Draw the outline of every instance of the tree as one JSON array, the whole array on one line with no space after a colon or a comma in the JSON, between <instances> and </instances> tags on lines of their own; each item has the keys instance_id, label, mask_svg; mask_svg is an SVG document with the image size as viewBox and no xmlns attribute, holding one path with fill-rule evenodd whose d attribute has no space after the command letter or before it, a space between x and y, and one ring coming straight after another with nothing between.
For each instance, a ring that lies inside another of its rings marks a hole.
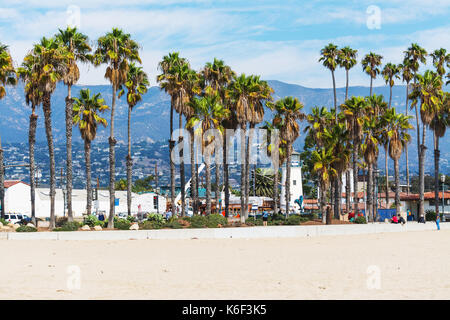
<instances>
[{"instance_id":1,"label":"tree","mask_svg":"<svg viewBox=\"0 0 450 320\"><path fill-rule=\"evenodd\" d=\"M273 197L274 185L274 177L275 173L272 169L266 168L257 168L254 173L254 178L253 176L255 188L254 191L252 185L252 191L259 197Z\"/></svg>"},{"instance_id":2,"label":"tree","mask_svg":"<svg viewBox=\"0 0 450 320\"><path fill-rule=\"evenodd\" d=\"M138 52L139 46L137 42L131 39L130 35L117 28L113 28L111 32L108 32L96 41L98 46L95 52L94 59L95 65L108 64L105 74L105 78L108 79L112 86L111 118L110 123L109 152L110 176L109 190L110 196L110 210L108 222L108 228L114 228L115 192L115 146L117 142L114 136L114 120L116 104L116 97L118 88L127 81L127 77L129 66L129 62L137 61L142 63Z\"/></svg>"},{"instance_id":3,"label":"tree","mask_svg":"<svg viewBox=\"0 0 450 320\"><path fill-rule=\"evenodd\" d=\"M6 96L6 92L5 85L12 85L16 84L16 73L14 68L13 61L7 46L0 43L0 100ZM0 194L1 214L1 218L4 219L5 213L5 203L4 199L5 195L4 184L4 167L3 150L1 144L1 137L0 139Z\"/></svg>"},{"instance_id":4,"label":"tree","mask_svg":"<svg viewBox=\"0 0 450 320\"><path fill-rule=\"evenodd\" d=\"M78 31L76 27L74 28L68 27L64 30L59 29L59 33L54 36L59 43L59 45L65 47L69 55L66 71L62 79L67 88L66 107L65 111L66 127L66 181L67 197L68 221L73 221L72 204L72 191L73 187L72 178L72 131L73 121L72 116L73 102L71 94L71 87L78 82L80 75L79 69L77 65L77 61L86 63L92 61L92 56L88 53L92 50L88 43L88 37Z\"/></svg>"},{"instance_id":5,"label":"tree","mask_svg":"<svg viewBox=\"0 0 450 320\"><path fill-rule=\"evenodd\" d=\"M385 81L389 85L390 91L388 109L391 109L392 101L392 89L394 85L394 78L400 79L399 74L401 70L399 66L391 63L387 63L382 71L382 74ZM388 150L389 138L384 136L383 143L385 151L385 172L386 176L385 183L385 190L386 190L385 194L386 208L389 208L389 176L388 171L389 173L388 166ZM382 134L387 132L383 131Z\"/></svg>"},{"instance_id":6,"label":"tree","mask_svg":"<svg viewBox=\"0 0 450 320\"><path fill-rule=\"evenodd\" d=\"M406 84L406 100L405 115L408 116L409 104L409 89L410 85L409 84L413 77L412 69L411 68L412 64L409 59L404 59L403 63L399 66L402 76L402 80L407 83ZM410 189L410 178L409 171L408 150L408 145L406 145L405 148L406 173L407 185L407 192L409 195Z\"/></svg>"},{"instance_id":7,"label":"tree","mask_svg":"<svg viewBox=\"0 0 450 320\"><path fill-rule=\"evenodd\" d=\"M446 49L442 48L439 49L437 49L432 53L429 55L432 57L433 63L436 69L436 71L442 78L445 73L446 73L445 68L445 64L449 65L450 61L450 52L448 55Z\"/></svg>"},{"instance_id":8,"label":"tree","mask_svg":"<svg viewBox=\"0 0 450 320\"><path fill-rule=\"evenodd\" d=\"M380 69L378 68L381 64L382 56L371 52L369 54L365 55L361 63L363 67L363 71L370 76L370 96L372 96L373 82L373 81L379 73L380 75Z\"/></svg>"},{"instance_id":9,"label":"tree","mask_svg":"<svg viewBox=\"0 0 450 320\"><path fill-rule=\"evenodd\" d=\"M209 129L215 129L221 132L224 130L220 122L229 115L229 111L220 103L220 98L217 96L206 96L201 98L195 97L189 103L195 111L193 116L192 116L187 124L188 128L194 128L197 126L198 133L202 138L202 151L204 156L206 175L206 213L207 215L211 214L211 189L210 168L212 151L216 148L212 145L218 142L214 139L222 138L210 134Z\"/></svg>"},{"instance_id":10,"label":"tree","mask_svg":"<svg viewBox=\"0 0 450 320\"><path fill-rule=\"evenodd\" d=\"M290 195L290 180L291 162L292 144L300 136L300 128L298 120L305 120L305 115L302 111L304 105L296 98L290 97L286 97L279 100L272 105L272 108L276 110L276 115L273 123L281 128L280 133L282 139L286 142L286 183L285 187L286 205L286 219L289 215Z\"/></svg>"},{"instance_id":11,"label":"tree","mask_svg":"<svg viewBox=\"0 0 450 320\"><path fill-rule=\"evenodd\" d=\"M387 110L383 117L383 122L389 141L388 143L389 155L394 161L395 189L395 206L398 214L400 207L400 190L399 167L399 160L403 151L411 138L408 131L413 128L409 121L411 117L396 112L395 108Z\"/></svg>"},{"instance_id":12,"label":"tree","mask_svg":"<svg viewBox=\"0 0 450 320\"><path fill-rule=\"evenodd\" d=\"M78 126L81 136L84 142L86 173L86 184L87 198L86 213L90 216L92 208L92 193L91 170L91 161L90 154L92 141L96 138L98 124L102 124L105 128L107 125L107 120L100 115L110 107L104 104L104 100L99 93L91 95L90 89L82 89L79 94L79 97L74 98L73 111L73 124Z\"/></svg>"},{"instance_id":13,"label":"tree","mask_svg":"<svg viewBox=\"0 0 450 320\"><path fill-rule=\"evenodd\" d=\"M405 60L409 61L410 68L413 73L413 89L416 85L417 81L417 73L419 69L421 63L426 65L426 58L427 54L426 50L415 43L414 43L404 52L405 56ZM424 190L424 171L423 173L424 165L425 164L421 165L422 152L422 148L420 140L420 133L419 112L416 104L410 106L415 109L415 114L416 119L417 141L418 161L419 165L419 212L418 216L424 218L424 214L423 205L424 195L422 190ZM424 148L423 153L426 152Z\"/></svg>"},{"instance_id":14,"label":"tree","mask_svg":"<svg viewBox=\"0 0 450 320\"><path fill-rule=\"evenodd\" d=\"M56 220L55 215L55 191L56 183L55 160L52 129L51 118L51 97L56 87L57 82L62 80L67 71L67 65L71 57L66 48L59 45L55 38L47 38L43 37L39 43L34 45L32 53L35 64L34 69L35 77L37 85L37 89L42 95L42 102L44 113L46 134L49 153L50 163L50 229L54 229Z\"/></svg>"},{"instance_id":15,"label":"tree","mask_svg":"<svg viewBox=\"0 0 450 320\"><path fill-rule=\"evenodd\" d=\"M325 67L331 71L333 84L334 102L334 108L336 123L337 121L337 104L336 85L334 72L335 72L338 62L338 57L340 53L340 51L337 46L331 43L328 44L328 45L324 47L321 51L321 56L319 60Z\"/></svg>"},{"instance_id":16,"label":"tree","mask_svg":"<svg viewBox=\"0 0 450 320\"><path fill-rule=\"evenodd\" d=\"M128 137L127 142L128 150L126 159L127 171L127 204L128 216L131 216L131 207L132 169L133 161L131 155L131 113L134 107L142 100L142 96L146 93L150 84L147 76L142 67L137 67L134 63L130 63L125 84L119 87L119 98L125 94L125 87L127 91L126 97L128 106L128 126L127 135Z\"/></svg>"},{"instance_id":17,"label":"tree","mask_svg":"<svg viewBox=\"0 0 450 320\"><path fill-rule=\"evenodd\" d=\"M345 102L348 98L349 78L349 70L354 67L357 63L357 51L347 46L339 50L337 61L340 67L346 69L346 85ZM350 207L350 189L351 191L350 184L350 172L351 168L349 167L347 171L345 176L346 180L346 212L350 212L351 208Z\"/></svg>"}]
</instances>

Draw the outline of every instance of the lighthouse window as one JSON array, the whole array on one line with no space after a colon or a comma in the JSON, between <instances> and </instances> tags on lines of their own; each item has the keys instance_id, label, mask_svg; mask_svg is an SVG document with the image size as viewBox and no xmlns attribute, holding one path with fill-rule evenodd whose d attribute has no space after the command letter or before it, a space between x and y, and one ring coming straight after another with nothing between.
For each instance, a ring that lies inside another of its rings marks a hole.
<instances>
[{"instance_id":1,"label":"lighthouse window","mask_svg":"<svg viewBox=\"0 0 450 320\"><path fill-rule=\"evenodd\" d=\"M293 180L293 185L296 185L296 180Z\"/></svg>"}]
</instances>

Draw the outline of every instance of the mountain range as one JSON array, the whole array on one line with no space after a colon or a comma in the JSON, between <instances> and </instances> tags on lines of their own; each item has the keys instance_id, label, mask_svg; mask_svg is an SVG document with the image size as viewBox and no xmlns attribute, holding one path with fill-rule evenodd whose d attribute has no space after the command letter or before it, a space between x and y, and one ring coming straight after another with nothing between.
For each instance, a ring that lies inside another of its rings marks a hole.
<instances>
[{"instance_id":1,"label":"mountain range","mask_svg":"<svg viewBox=\"0 0 450 320\"><path fill-rule=\"evenodd\" d=\"M135 107L132 114L132 129L133 141L149 143L167 141L169 134L170 108L170 97L158 87L151 87L143 97L142 102ZM23 83L13 87L8 87L6 97L0 101L0 135L3 143L23 143L28 141L28 128L30 107L25 104ZM269 84L274 90L274 100L288 96L298 97L305 107L303 112L307 113L315 106L324 106L328 108L333 105L333 89L325 89L309 88L294 84L290 84L274 80L268 80ZM65 98L67 94L67 88L59 83L52 97L52 122L55 144L63 144L65 140ZM126 143L128 109L125 97L117 100L115 127L115 134L120 143ZM73 87L72 94L76 97L81 89L87 88L96 93L101 93L107 105L111 104L112 94L111 86L107 85L86 86L78 85ZM393 86L392 106L400 112L405 112L406 92L406 86ZM450 156L450 141L447 134L441 142L441 165L444 172L450 172L450 166L447 160ZM412 139L409 148L411 171L417 173L417 157L416 130L411 130ZM45 142L45 130L42 109L38 108L38 115L37 142ZM365 96L369 94L369 88L362 86L349 87L349 96ZM109 134L109 129L99 128L96 142L105 143ZM382 94L387 101L389 97L389 86L373 87L374 94ZM433 156L432 149L432 132L428 130L426 146L430 146L426 157L431 160ZM345 88L337 88L337 94L338 104L343 103L345 96ZM294 145L297 150L302 149L304 136L303 133ZM78 130L74 127L74 142L82 142ZM380 168L384 168L384 161L383 148L380 148ZM264 120L270 121L272 117L272 111L267 109ZM427 171L431 172L433 162L427 160ZM177 129L178 115L175 115L174 124ZM401 162L401 170L405 163L402 158ZM411 123L415 126L415 119L411 119ZM410 110L409 114L414 116L414 112ZM104 116L109 119L108 111Z\"/></svg>"}]
</instances>

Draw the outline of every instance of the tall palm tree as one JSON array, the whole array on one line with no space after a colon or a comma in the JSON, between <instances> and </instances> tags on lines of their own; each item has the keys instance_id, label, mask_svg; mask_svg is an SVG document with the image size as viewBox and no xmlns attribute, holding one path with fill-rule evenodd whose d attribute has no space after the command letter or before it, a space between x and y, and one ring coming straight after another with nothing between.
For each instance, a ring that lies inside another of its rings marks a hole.
<instances>
[{"instance_id":1,"label":"tall palm tree","mask_svg":"<svg viewBox=\"0 0 450 320\"><path fill-rule=\"evenodd\" d=\"M212 152L214 149L213 145L216 137L207 135L205 135L209 129L216 129L222 132L223 128L221 122L224 118L228 116L229 112L220 102L220 99L217 95L213 96L209 95L204 97L194 97L189 103L195 111L193 116L189 120L187 127L190 128L194 128L198 126L197 132L202 138L202 150L205 162L206 180L206 213L207 215L211 214L211 185L210 170Z\"/></svg>"},{"instance_id":2,"label":"tall palm tree","mask_svg":"<svg viewBox=\"0 0 450 320\"><path fill-rule=\"evenodd\" d=\"M432 53L429 55L432 57L433 63L436 69L436 71L442 78L446 72L445 69L445 65L450 63L450 52L448 55L446 49L442 48L439 49L437 49Z\"/></svg>"},{"instance_id":3,"label":"tall palm tree","mask_svg":"<svg viewBox=\"0 0 450 320\"><path fill-rule=\"evenodd\" d=\"M334 73L338 64L338 58L340 51L337 46L331 43L328 44L328 45L324 47L321 51L321 56L319 60L325 67L331 71L333 84L334 104L334 108L336 123L337 121L337 103L336 84L335 77Z\"/></svg>"},{"instance_id":4,"label":"tall palm tree","mask_svg":"<svg viewBox=\"0 0 450 320\"><path fill-rule=\"evenodd\" d=\"M14 68L13 61L7 46L0 43L0 100L6 96L6 92L5 85L12 85L16 84L16 73ZM4 184L4 161L3 150L1 144L1 138L0 140L0 194L1 214L1 218L4 218L5 212L5 204L4 199L5 195Z\"/></svg>"},{"instance_id":5,"label":"tall palm tree","mask_svg":"<svg viewBox=\"0 0 450 320\"><path fill-rule=\"evenodd\" d=\"M379 66L381 66L381 61L383 57L382 56L372 52L368 53L370 54L365 55L361 63L363 67L364 72L370 76L370 96L372 96L373 85L373 81L380 72Z\"/></svg>"},{"instance_id":6,"label":"tall palm tree","mask_svg":"<svg viewBox=\"0 0 450 320\"><path fill-rule=\"evenodd\" d=\"M411 117L396 112L395 108L387 110L383 117L384 122L389 139L389 155L394 161L395 189L395 206L398 214L400 210L400 191L399 168L399 160L401 156L402 152L411 138L408 131L413 128L409 121Z\"/></svg>"},{"instance_id":7,"label":"tall palm tree","mask_svg":"<svg viewBox=\"0 0 450 320\"><path fill-rule=\"evenodd\" d=\"M214 58L214 62L207 62L202 71L202 75L205 80L206 85L211 89L210 92L219 96L224 107L230 110L230 104L227 98L227 90L236 74L224 61ZM223 161L223 166L224 198L225 216L228 217L229 213L229 199L230 195L229 186L229 170L227 160L227 140L226 129L234 129L234 124L231 118L228 118L223 120L222 126L224 127L223 136L223 149L222 153ZM219 198L219 163L216 162L216 188L215 192L216 196L216 205L218 204ZM217 156L216 160L218 160Z\"/></svg>"},{"instance_id":8,"label":"tall palm tree","mask_svg":"<svg viewBox=\"0 0 450 320\"><path fill-rule=\"evenodd\" d=\"M88 37L78 31L76 27L72 28L68 27L64 30L59 29L59 33L55 35L56 40L58 41L60 45L65 47L70 56L67 64L67 68L62 80L67 87L66 107L65 111L66 125L66 179L67 199L68 221L73 221L72 204L72 191L73 187L72 168L72 128L73 124L72 115L72 103L71 90L72 86L78 82L80 75L79 69L77 65L77 61L86 63L92 61L92 57L90 54L91 48L88 43Z\"/></svg>"},{"instance_id":9,"label":"tall palm tree","mask_svg":"<svg viewBox=\"0 0 450 320\"><path fill-rule=\"evenodd\" d=\"M362 97L353 97L346 101L341 107L344 113L348 120L347 122L350 128L350 133L353 147L352 156L353 179L354 199L354 210L356 216L358 213L358 202L359 204L358 195L358 156L361 146L363 135L363 127L364 121L363 117L365 113L367 106L366 100Z\"/></svg>"},{"instance_id":10,"label":"tall palm tree","mask_svg":"<svg viewBox=\"0 0 450 320\"><path fill-rule=\"evenodd\" d=\"M423 75L416 74L417 82L413 85L413 89L410 97L413 101L411 107L417 108L417 105L420 101L420 114L423 125L422 130L422 137L420 147L419 174L424 175L426 148L425 144L427 127L431 124L436 115L440 113L442 109L443 94L442 89L442 78L436 73L427 69ZM423 216L424 210L424 176L419 175L419 216Z\"/></svg>"},{"instance_id":11,"label":"tall palm tree","mask_svg":"<svg viewBox=\"0 0 450 320\"><path fill-rule=\"evenodd\" d=\"M406 100L405 115L408 116L409 106L409 93L410 81L412 80L413 76L412 70L411 67L412 63L408 59L404 59L403 63L399 66L401 70L402 78L403 81L406 82ZM407 191L408 195L409 194L410 188L410 182L408 154L408 145L406 145L405 148L406 173Z\"/></svg>"},{"instance_id":12,"label":"tall palm tree","mask_svg":"<svg viewBox=\"0 0 450 320\"><path fill-rule=\"evenodd\" d=\"M354 67L357 63L357 50L351 48L347 46L339 50L337 61L340 67L346 69L346 86L345 101L349 100L348 99L349 79L349 70ZM346 180L346 212L350 212L351 208L350 207L350 189L351 191L350 185L351 181L350 176L350 172L351 168L349 167L347 171L345 176Z\"/></svg>"},{"instance_id":13,"label":"tall palm tree","mask_svg":"<svg viewBox=\"0 0 450 320\"><path fill-rule=\"evenodd\" d=\"M286 97L274 103L272 108L276 110L276 115L274 120L274 124L281 127L280 133L281 137L286 143L286 186L285 184L286 217L288 217L290 208L290 181L291 161L292 145L299 136L300 134L300 128L298 120L305 120L305 115L302 111L304 105L296 98L290 97Z\"/></svg>"},{"instance_id":14,"label":"tall palm tree","mask_svg":"<svg viewBox=\"0 0 450 320\"><path fill-rule=\"evenodd\" d=\"M56 87L57 82L62 80L67 71L67 66L71 56L65 47L60 46L58 41L54 38L47 38L43 37L39 43L34 45L32 53L35 64L32 70L35 74L38 90L42 95L42 102L44 113L46 134L49 152L50 164L50 229L54 229L56 220L55 215L55 191L56 183L55 160L52 129L51 118L51 97Z\"/></svg>"},{"instance_id":15,"label":"tall palm tree","mask_svg":"<svg viewBox=\"0 0 450 320\"><path fill-rule=\"evenodd\" d=\"M113 28L111 32L108 32L97 40L97 48L95 52L94 59L95 65L108 64L105 74L105 78L108 79L112 86L112 94L111 113L110 126L109 149L110 177L109 194L110 192L110 209L108 223L108 228L114 228L115 200L115 146L117 142L114 136L114 120L116 104L116 97L119 87L127 81L127 75L129 67L129 62L137 61L141 63L139 52L139 46L137 42L132 39L130 35L117 28Z\"/></svg>"},{"instance_id":16,"label":"tall palm tree","mask_svg":"<svg viewBox=\"0 0 450 320\"><path fill-rule=\"evenodd\" d=\"M385 81L389 85L390 91L388 109L391 109L392 101L392 89L395 83L394 80L395 78L400 79L399 74L401 70L399 66L391 63L387 63L381 72ZM385 194L386 208L389 208L389 184L388 161L388 152L389 138L385 137L383 141L385 152L385 173L386 177L385 182Z\"/></svg>"},{"instance_id":17,"label":"tall palm tree","mask_svg":"<svg viewBox=\"0 0 450 320\"><path fill-rule=\"evenodd\" d=\"M150 84L147 76L142 67L135 66L135 63L130 63L127 75L127 80L123 86L119 87L119 98L125 94L125 88L127 89L126 96L128 107L128 128L127 132L128 140L127 139L128 150L126 159L127 171L127 204L128 216L131 216L131 204L132 196L131 198L132 178L132 169L133 161L131 155L131 113L134 107L142 100L142 96L147 92Z\"/></svg>"},{"instance_id":18,"label":"tall palm tree","mask_svg":"<svg viewBox=\"0 0 450 320\"><path fill-rule=\"evenodd\" d=\"M413 77L414 87L417 82L417 73L419 69L421 63L426 64L427 51L416 43L412 43L410 47L404 52L405 56L405 60L409 60L410 68L414 76ZM422 170L421 161L421 157L422 149L420 141L420 128L419 111L416 103L415 105L411 105L411 107L414 107L415 113L416 123L417 139L417 146L419 169L419 212L418 217L424 217L423 203L424 199L424 173ZM422 151L425 152L425 149Z\"/></svg>"},{"instance_id":19,"label":"tall palm tree","mask_svg":"<svg viewBox=\"0 0 450 320\"><path fill-rule=\"evenodd\" d=\"M17 71L20 78L25 84L24 91L27 105L31 105L32 112L31 112L29 120L29 134L28 138L29 144L29 159L30 171L29 169L30 182L31 215L32 223L36 225L35 206L35 191L36 187L35 174L35 141L38 116L36 113L36 108L41 102L41 96L37 86L36 76L33 72L33 67L36 65L35 58L32 54L27 54L24 59L21 66Z\"/></svg>"},{"instance_id":20,"label":"tall palm tree","mask_svg":"<svg viewBox=\"0 0 450 320\"><path fill-rule=\"evenodd\" d=\"M102 124L105 128L107 125L107 120L101 117L101 113L110 108L106 105L105 105L100 93L92 94L89 89L84 89L80 91L78 98L74 98L73 111L73 124L78 126L80 131L81 136L84 142L86 173L86 186L87 196L86 213L90 216L92 208L92 193L91 170L91 160L90 156L91 150L91 142L96 138L98 124Z\"/></svg>"}]
</instances>

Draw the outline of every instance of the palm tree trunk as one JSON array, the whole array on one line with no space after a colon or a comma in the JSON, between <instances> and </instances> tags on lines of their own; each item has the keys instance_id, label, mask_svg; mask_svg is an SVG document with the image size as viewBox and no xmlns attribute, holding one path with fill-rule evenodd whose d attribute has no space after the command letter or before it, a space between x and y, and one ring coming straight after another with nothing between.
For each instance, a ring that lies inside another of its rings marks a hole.
<instances>
[{"instance_id":1,"label":"palm tree trunk","mask_svg":"<svg viewBox=\"0 0 450 320\"><path fill-rule=\"evenodd\" d=\"M324 184L321 181L320 186L319 194L320 200L320 210L322 217L322 223L325 224L327 220L325 208L326 204L326 193Z\"/></svg>"},{"instance_id":2,"label":"palm tree trunk","mask_svg":"<svg viewBox=\"0 0 450 320\"><path fill-rule=\"evenodd\" d=\"M425 182L424 175L425 167L426 145L425 147L426 135L427 128L424 124L422 130L422 143L420 147L419 168L419 216L423 216L425 219L424 212L424 186Z\"/></svg>"},{"instance_id":3,"label":"palm tree trunk","mask_svg":"<svg viewBox=\"0 0 450 320\"><path fill-rule=\"evenodd\" d=\"M200 203L199 196L199 189L201 186L200 179L199 181L198 163L196 163L195 166L195 173L197 185L196 192L196 197L195 201L197 208L197 214L199 209L198 204Z\"/></svg>"},{"instance_id":4,"label":"palm tree trunk","mask_svg":"<svg viewBox=\"0 0 450 320\"><path fill-rule=\"evenodd\" d=\"M378 153L375 157L375 162L372 167L373 167L372 185L373 205L373 212L374 222L376 222L378 217L378 167Z\"/></svg>"},{"instance_id":5,"label":"palm tree trunk","mask_svg":"<svg viewBox=\"0 0 450 320\"><path fill-rule=\"evenodd\" d=\"M396 187L395 192L395 199L396 213L399 214L400 212L400 190L399 186L400 182L399 175L399 159L394 159L394 165L395 183Z\"/></svg>"},{"instance_id":6,"label":"palm tree trunk","mask_svg":"<svg viewBox=\"0 0 450 320\"><path fill-rule=\"evenodd\" d=\"M127 208L128 216L131 216L131 212L132 196L131 192L132 186L132 166L133 164L131 154L131 112L132 110L130 106L128 109L128 125L127 130L128 134L128 138L127 142L128 146L128 151L126 159L127 173Z\"/></svg>"},{"instance_id":7,"label":"palm tree trunk","mask_svg":"<svg viewBox=\"0 0 450 320\"><path fill-rule=\"evenodd\" d=\"M410 183L409 172L408 153L408 144L406 144L405 149L406 167L407 193L408 195L410 191L410 186L409 188ZM409 91L409 82L407 82L406 87L406 110L405 115L408 116L408 112L409 106L408 108L409 101L408 97Z\"/></svg>"},{"instance_id":8,"label":"palm tree trunk","mask_svg":"<svg viewBox=\"0 0 450 320\"><path fill-rule=\"evenodd\" d=\"M336 83L335 78L334 71L332 71L333 88L334 100L335 117L336 124L338 120L337 119L337 100L336 87Z\"/></svg>"},{"instance_id":9,"label":"palm tree trunk","mask_svg":"<svg viewBox=\"0 0 450 320\"><path fill-rule=\"evenodd\" d=\"M249 179L249 175L250 169L249 171L250 159L250 150L252 147L253 134L255 125L252 123L250 123L250 128L248 137L248 141L246 146L245 159L245 178L246 182L245 187L245 195L246 193L245 200L245 206L247 210L246 220L248 218L248 214L249 198L250 193L249 186L250 186Z\"/></svg>"},{"instance_id":10,"label":"palm tree trunk","mask_svg":"<svg viewBox=\"0 0 450 320\"><path fill-rule=\"evenodd\" d=\"M440 156L439 143L439 138L434 131L434 143L435 147L434 154L434 166L435 194L435 211L438 216L439 214L439 160Z\"/></svg>"},{"instance_id":11,"label":"palm tree trunk","mask_svg":"<svg viewBox=\"0 0 450 320\"><path fill-rule=\"evenodd\" d=\"M288 142L286 153L286 176L285 187L286 195L285 193L286 203L286 220L289 216L290 206L290 185L291 165L291 153L292 143Z\"/></svg>"},{"instance_id":12,"label":"palm tree trunk","mask_svg":"<svg viewBox=\"0 0 450 320\"><path fill-rule=\"evenodd\" d=\"M354 194L353 198L354 204L354 208L355 218L359 214L358 203L359 205L358 192L358 173L357 160L357 156L358 144L354 142L353 145L353 184Z\"/></svg>"},{"instance_id":13,"label":"palm tree trunk","mask_svg":"<svg viewBox=\"0 0 450 320\"><path fill-rule=\"evenodd\" d=\"M4 161L4 152L1 143L1 137L0 140L0 196L1 214L1 218L4 219L5 217L5 197L4 178L5 174Z\"/></svg>"},{"instance_id":14,"label":"palm tree trunk","mask_svg":"<svg viewBox=\"0 0 450 320\"><path fill-rule=\"evenodd\" d=\"M172 214L174 215L176 214L175 197L175 165L172 159L172 153L174 146L174 141L172 140L173 128L173 123L174 101L174 97L172 96L171 100L170 121L170 129L169 150L170 169L171 197L171 206Z\"/></svg>"},{"instance_id":15,"label":"palm tree trunk","mask_svg":"<svg viewBox=\"0 0 450 320\"><path fill-rule=\"evenodd\" d=\"M72 174L73 171L72 166L72 135L73 119L72 112L73 106L72 108L73 102L71 96L71 85L67 85L68 93L66 99L66 108L65 112L66 122L66 178L67 200L68 218L68 222L73 221L72 202L72 197L73 181Z\"/></svg>"},{"instance_id":16,"label":"palm tree trunk","mask_svg":"<svg viewBox=\"0 0 450 320\"><path fill-rule=\"evenodd\" d=\"M110 174L110 183L109 187L110 199L110 211L108 221L108 225L107 227L111 229L114 228L115 204L115 146L117 142L114 136L114 119L116 103L116 93L117 89L115 84L113 84L112 89L112 96L111 115L110 126L109 149Z\"/></svg>"},{"instance_id":17,"label":"palm tree trunk","mask_svg":"<svg viewBox=\"0 0 450 320\"><path fill-rule=\"evenodd\" d=\"M386 209L389 209L389 182L388 163L388 148L386 145L385 152L385 170L386 174L385 189L385 193Z\"/></svg>"},{"instance_id":18,"label":"palm tree trunk","mask_svg":"<svg viewBox=\"0 0 450 320\"><path fill-rule=\"evenodd\" d=\"M278 212L278 192L279 174L279 160L278 162L276 158L275 160L274 167L274 183L273 192L274 210L274 214L277 214ZM278 154L277 157L279 157Z\"/></svg>"},{"instance_id":19,"label":"palm tree trunk","mask_svg":"<svg viewBox=\"0 0 450 320\"><path fill-rule=\"evenodd\" d=\"M224 182L224 190L225 194L224 195L225 199L224 203L225 207L225 217L227 217L228 219L229 213L229 200L230 196L229 187L229 169L227 159L227 131L225 128L223 138L223 172L224 178L223 176Z\"/></svg>"},{"instance_id":20,"label":"palm tree trunk","mask_svg":"<svg viewBox=\"0 0 450 320\"><path fill-rule=\"evenodd\" d=\"M373 202L372 192L373 186L373 168L371 163L369 163L368 166L368 172L367 191L367 198L366 200L367 204L367 208L366 217L368 218L369 222L373 222L374 221L373 210L373 206L372 208Z\"/></svg>"},{"instance_id":21,"label":"palm tree trunk","mask_svg":"<svg viewBox=\"0 0 450 320\"><path fill-rule=\"evenodd\" d=\"M242 124L240 125L241 135L241 184L240 191L241 189L240 197L241 207L240 218L242 223L245 223L246 215L247 215L248 207L246 209L245 205L245 201L246 183L245 185L246 180L245 178L246 174L245 157L246 135L246 124Z\"/></svg>"},{"instance_id":22,"label":"palm tree trunk","mask_svg":"<svg viewBox=\"0 0 450 320\"><path fill-rule=\"evenodd\" d=\"M190 163L191 169L191 183L190 187L191 193L191 199L193 203L192 206L193 210L193 214L197 214L198 213L197 206L197 202L196 200L198 188L197 185L197 179L195 162L196 162L194 147L195 147L195 142L194 131L191 127L191 129L189 129L190 137L190 155L191 165Z\"/></svg>"},{"instance_id":23,"label":"palm tree trunk","mask_svg":"<svg viewBox=\"0 0 450 320\"><path fill-rule=\"evenodd\" d=\"M35 142L37 121L38 117L35 113L35 108L36 107L32 106L32 114L30 115L29 136L29 144L30 174L30 186L31 208L31 213L32 223L36 226L35 203L35 190L36 186L35 175ZM2 207L3 209L3 204Z\"/></svg>"},{"instance_id":24,"label":"palm tree trunk","mask_svg":"<svg viewBox=\"0 0 450 320\"><path fill-rule=\"evenodd\" d=\"M216 208L215 213L221 213L220 210L219 204L220 194L220 190L219 186L220 184L220 164L217 154L215 156L215 167L216 165L215 172L215 183L216 185L215 190L215 194Z\"/></svg>"},{"instance_id":25,"label":"palm tree trunk","mask_svg":"<svg viewBox=\"0 0 450 320\"><path fill-rule=\"evenodd\" d=\"M336 210L336 219L340 220L340 215L342 211L342 205L341 201L342 195L342 174L343 173L339 172L339 175L336 180L336 188L335 193L336 201L335 199L337 209Z\"/></svg>"},{"instance_id":26,"label":"palm tree trunk","mask_svg":"<svg viewBox=\"0 0 450 320\"><path fill-rule=\"evenodd\" d=\"M91 160L90 156L91 142L85 139L84 144L85 154L86 176L86 182L87 198L86 211L87 215L90 215L92 210L92 192L91 171Z\"/></svg>"},{"instance_id":27,"label":"palm tree trunk","mask_svg":"<svg viewBox=\"0 0 450 320\"><path fill-rule=\"evenodd\" d=\"M349 81L349 69L346 69L346 87L345 100L349 99L348 98Z\"/></svg>"},{"instance_id":28,"label":"palm tree trunk","mask_svg":"<svg viewBox=\"0 0 450 320\"><path fill-rule=\"evenodd\" d=\"M350 183L351 185L350 172L351 169L350 166L349 166L345 173L346 185L345 189L346 199L345 198L346 203L346 207L345 207L347 215L350 212L351 208L351 199L350 201L351 195L351 188Z\"/></svg>"},{"instance_id":29,"label":"palm tree trunk","mask_svg":"<svg viewBox=\"0 0 450 320\"><path fill-rule=\"evenodd\" d=\"M184 153L183 142L183 138L180 134L179 140L179 144L183 147L180 150L180 174L181 194L181 216L184 217L185 215L185 172ZM179 117L179 126L180 130L183 128L182 123L182 115L180 112Z\"/></svg>"},{"instance_id":30,"label":"palm tree trunk","mask_svg":"<svg viewBox=\"0 0 450 320\"><path fill-rule=\"evenodd\" d=\"M372 96L373 86L373 79L374 78L370 77L370 96Z\"/></svg>"},{"instance_id":31,"label":"palm tree trunk","mask_svg":"<svg viewBox=\"0 0 450 320\"><path fill-rule=\"evenodd\" d=\"M56 183L55 162L53 140L52 132L51 115L51 108L50 95L45 93L43 100L43 105L45 121L45 127L49 153L50 165L50 230L54 228L56 220L55 217L55 191Z\"/></svg>"},{"instance_id":32,"label":"palm tree trunk","mask_svg":"<svg viewBox=\"0 0 450 320\"><path fill-rule=\"evenodd\" d=\"M211 181L210 162L209 155L207 155L205 160L206 168L206 211L206 215L210 215L211 213Z\"/></svg>"},{"instance_id":33,"label":"palm tree trunk","mask_svg":"<svg viewBox=\"0 0 450 320\"><path fill-rule=\"evenodd\" d=\"M416 103L415 108L416 120L417 140L418 161L419 165L419 207L418 218L422 216L423 216L423 206L424 192L422 191L421 184L421 180L423 176L422 168L421 163L421 151L420 134L420 130L419 115L417 105ZM414 75L414 84L416 84L416 75Z\"/></svg>"}]
</instances>

